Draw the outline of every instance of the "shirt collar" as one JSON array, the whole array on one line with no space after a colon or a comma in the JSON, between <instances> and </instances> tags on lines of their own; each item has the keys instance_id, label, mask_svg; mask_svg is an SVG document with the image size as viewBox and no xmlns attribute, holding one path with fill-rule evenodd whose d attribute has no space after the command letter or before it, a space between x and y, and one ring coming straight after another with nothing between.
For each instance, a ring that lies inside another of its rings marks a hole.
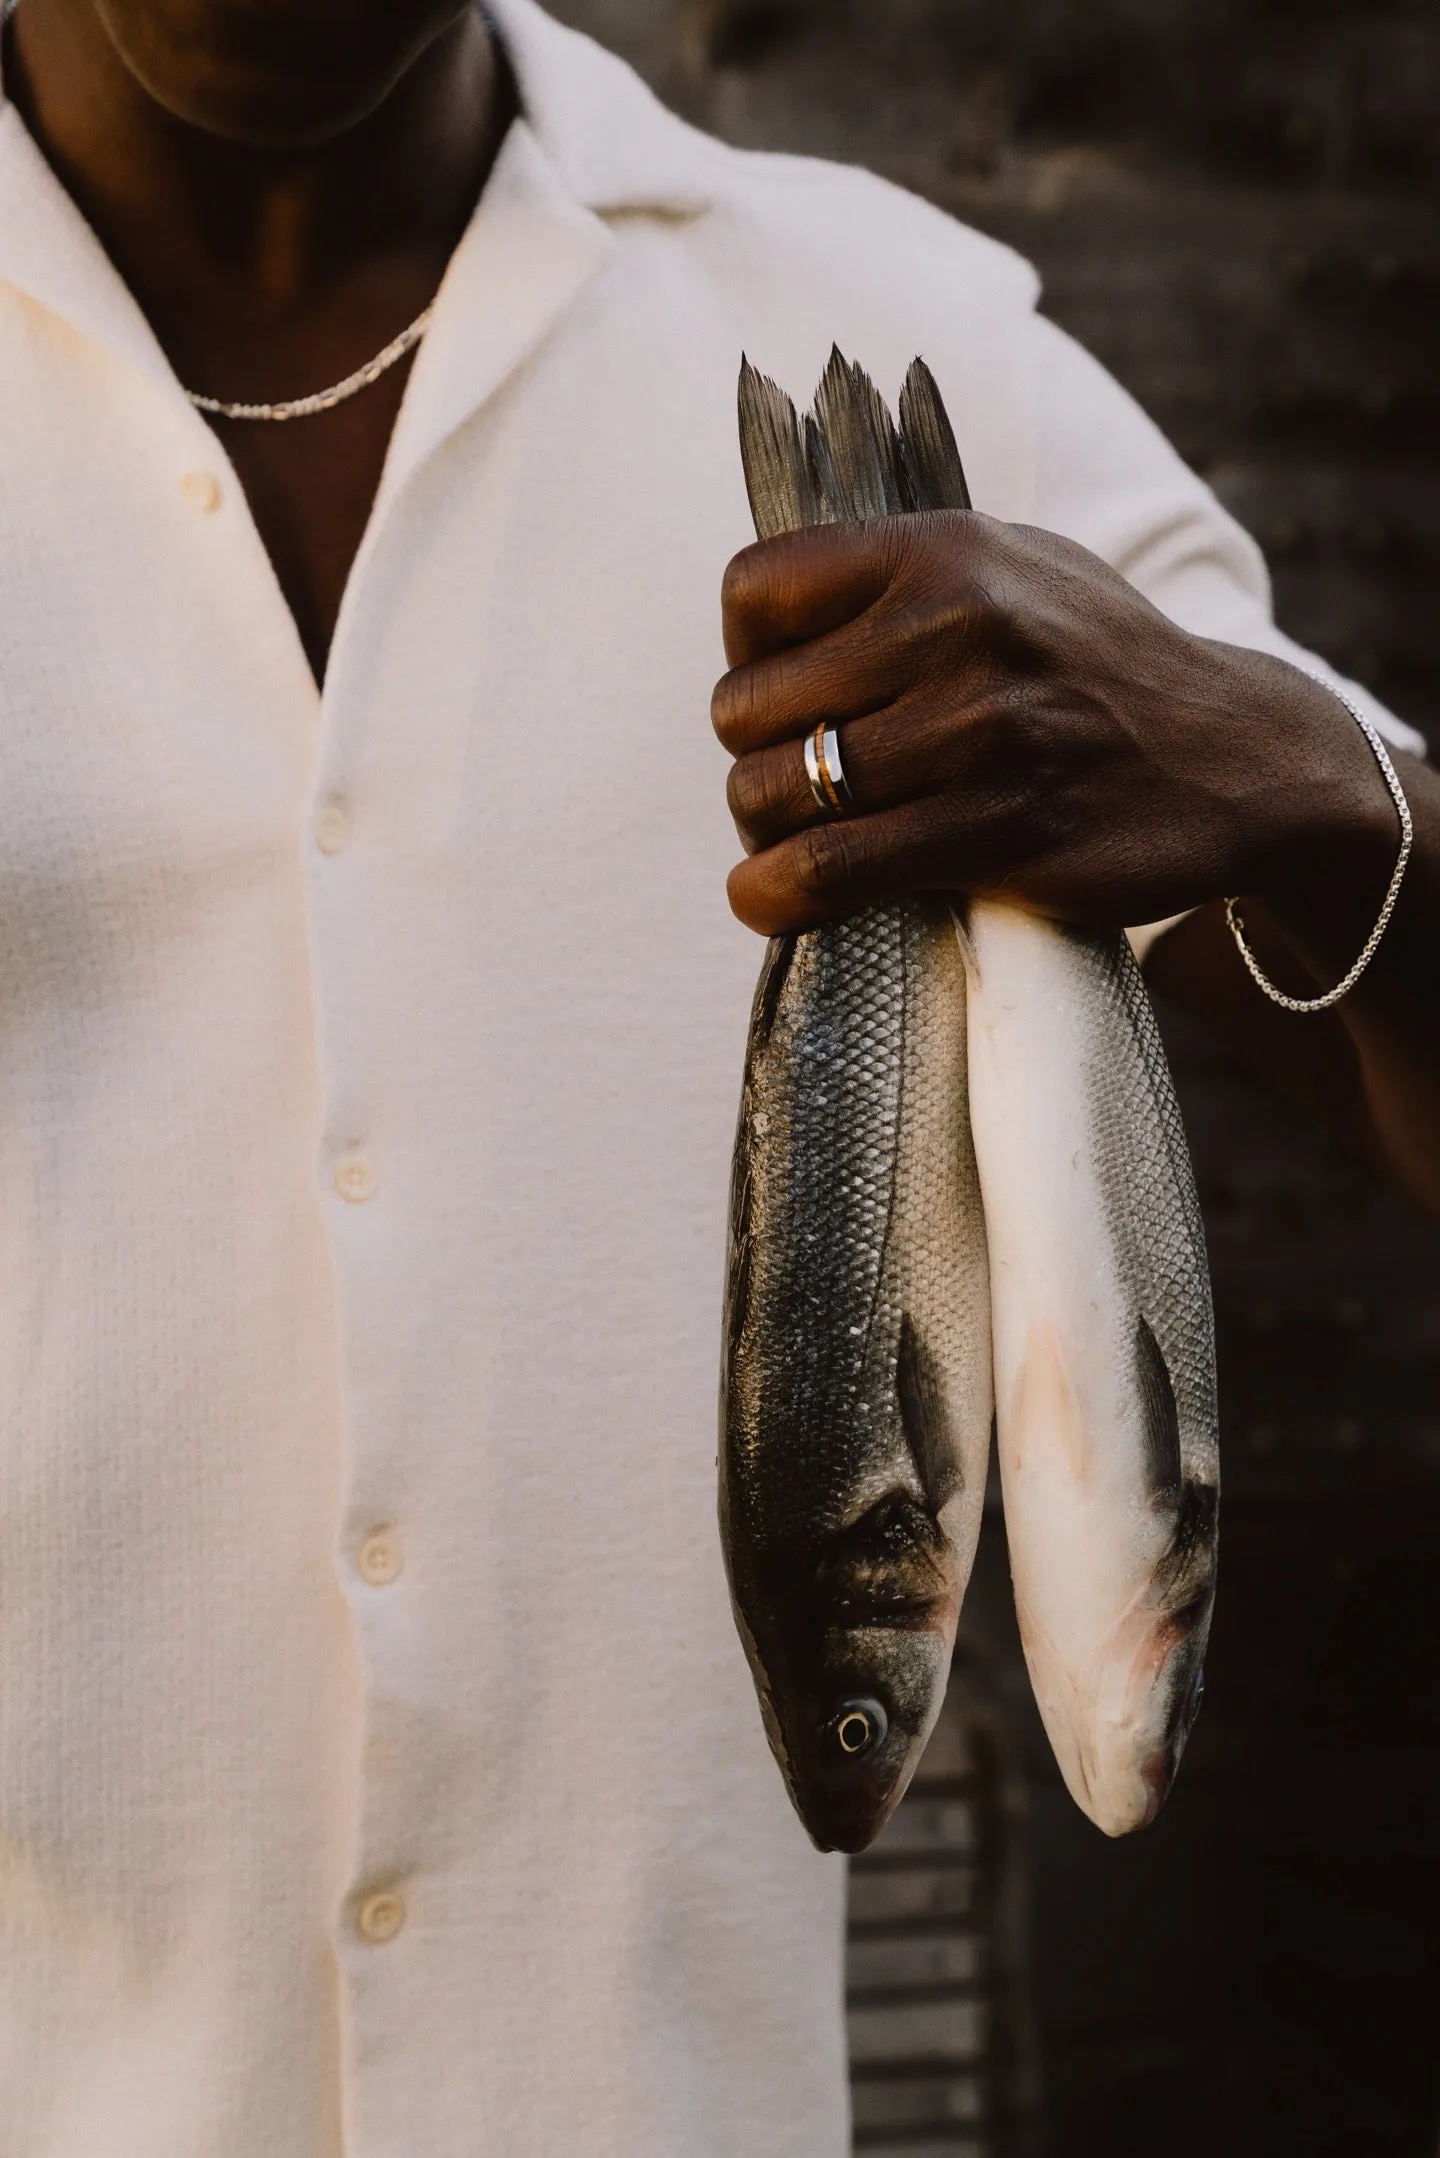
<instances>
[{"instance_id":1,"label":"shirt collar","mask_svg":"<svg viewBox=\"0 0 1440 2158\"><path fill-rule=\"evenodd\" d=\"M98 240L49 167L11 102L0 102L0 283L8 282L89 339L156 380L173 384L173 374L145 315L104 252Z\"/></svg>"},{"instance_id":2,"label":"shirt collar","mask_svg":"<svg viewBox=\"0 0 1440 2158\"><path fill-rule=\"evenodd\" d=\"M405 483L453 432L483 406L541 343L603 266L615 244L608 220L631 213L687 218L702 214L712 199L707 179L724 150L668 112L628 67L588 38L560 25L531 0L486 0L486 10L515 73L520 108L474 217L449 266L431 329L419 354L389 453L372 523L373 532Z\"/></svg>"},{"instance_id":3,"label":"shirt collar","mask_svg":"<svg viewBox=\"0 0 1440 2158\"><path fill-rule=\"evenodd\" d=\"M372 520L373 530L404 484L456 429L483 407L547 336L604 265L616 243L604 220L567 191L527 117L515 120L498 156L480 204L447 268L429 333L420 348L392 438Z\"/></svg>"},{"instance_id":4,"label":"shirt collar","mask_svg":"<svg viewBox=\"0 0 1440 2158\"><path fill-rule=\"evenodd\" d=\"M521 110L442 288L440 309L415 374L430 378L445 414L423 429L402 422L390 464L413 470L423 434L437 441L488 393L548 328L608 252L601 219L630 211L688 218L707 208L719 147L666 111L628 67L585 37L560 25L531 0L489 0L487 9L515 70ZM0 282L9 282L85 336L176 394L174 374L142 311L41 154L0 84ZM457 312L467 317L469 362L461 366L452 319ZM504 296L484 289L498 271L508 280ZM506 326L476 328L487 317Z\"/></svg>"},{"instance_id":5,"label":"shirt collar","mask_svg":"<svg viewBox=\"0 0 1440 2158\"><path fill-rule=\"evenodd\" d=\"M578 202L599 213L649 212L682 217L701 214L713 201L719 162L726 154L720 145L668 111L627 65L582 34L562 26L531 0L485 0L485 11L499 35L515 71L521 106L546 154Z\"/></svg>"}]
</instances>

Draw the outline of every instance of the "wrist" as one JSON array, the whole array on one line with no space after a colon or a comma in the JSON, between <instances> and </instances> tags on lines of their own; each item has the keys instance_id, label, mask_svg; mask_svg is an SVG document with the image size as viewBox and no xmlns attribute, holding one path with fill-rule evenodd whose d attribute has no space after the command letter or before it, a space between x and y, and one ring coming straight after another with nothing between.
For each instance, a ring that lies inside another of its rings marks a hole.
<instances>
[{"instance_id":1,"label":"wrist","mask_svg":"<svg viewBox=\"0 0 1440 2158\"><path fill-rule=\"evenodd\" d=\"M1383 744L1347 700L1321 680L1275 660L1268 688L1285 734L1294 772L1276 828L1276 838L1241 900L1268 915L1317 984L1327 992L1353 968L1357 980L1395 902L1393 889L1408 851L1409 812L1393 791L1400 783Z\"/></svg>"},{"instance_id":2,"label":"wrist","mask_svg":"<svg viewBox=\"0 0 1440 2158\"><path fill-rule=\"evenodd\" d=\"M1276 907L1303 895L1317 896L1378 878L1381 894L1392 871L1399 843L1397 813L1384 776L1361 726L1340 696L1326 683L1272 655L1221 648L1239 675L1238 702L1250 725L1266 734L1265 776L1250 801L1239 845L1239 878L1244 894Z\"/></svg>"}]
</instances>

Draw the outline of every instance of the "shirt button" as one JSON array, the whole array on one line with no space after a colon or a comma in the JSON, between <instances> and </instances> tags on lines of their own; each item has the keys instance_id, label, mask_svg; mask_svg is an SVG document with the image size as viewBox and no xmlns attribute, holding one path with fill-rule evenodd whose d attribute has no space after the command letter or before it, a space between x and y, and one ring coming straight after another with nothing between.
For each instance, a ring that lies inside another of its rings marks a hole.
<instances>
[{"instance_id":1,"label":"shirt button","mask_svg":"<svg viewBox=\"0 0 1440 2158\"><path fill-rule=\"evenodd\" d=\"M179 483L182 497L188 506L204 513L211 513L218 509L223 498L221 483L213 473L198 470L185 473Z\"/></svg>"},{"instance_id":2,"label":"shirt button","mask_svg":"<svg viewBox=\"0 0 1440 2158\"><path fill-rule=\"evenodd\" d=\"M348 809L340 799L331 796L320 809L316 818L315 835L317 845L324 854L333 856L341 852L347 843L351 829L351 819Z\"/></svg>"},{"instance_id":3,"label":"shirt button","mask_svg":"<svg viewBox=\"0 0 1440 2158\"><path fill-rule=\"evenodd\" d=\"M356 1914L356 1925L361 1937L373 1945L381 1945L394 1939L404 1927L406 1912L403 1900L392 1892L379 1892L367 1897L360 1905Z\"/></svg>"},{"instance_id":4,"label":"shirt button","mask_svg":"<svg viewBox=\"0 0 1440 2158\"><path fill-rule=\"evenodd\" d=\"M358 1570L363 1580L369 1585L377 1587L388 1586L396 1580L402 1570L403 1560L398 1544L391 1532L379 1529L370 1535L361 1546L357 1561Z\"/></svg>"},{"instance_id":5,"label":"shirt button","mask_svg":"<svg viewBox=\"0 0 1440 2158\"><path fill-rule=\"evenodd\" d=\"M373 1196L377 1187L377 1177L373 1167L364 1157L352 1156L338 1163L334 1172L334 1184L339 1195L351 1204L362 1204Z\"/></svg>"}]
</instances>

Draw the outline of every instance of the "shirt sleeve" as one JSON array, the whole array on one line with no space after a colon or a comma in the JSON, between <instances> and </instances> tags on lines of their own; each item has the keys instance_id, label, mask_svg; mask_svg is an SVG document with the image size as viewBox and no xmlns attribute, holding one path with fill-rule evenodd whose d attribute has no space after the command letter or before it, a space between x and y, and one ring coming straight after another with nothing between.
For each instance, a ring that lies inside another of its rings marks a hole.
<instances>
[{"instance_id":1,"label":"shirt sleeve","mask_svg":"<svg viewBox=\"0 0 1440 2158\"><path fill-rule=\"evenodd\" d=\"M1285 635L1274 622L1269 575L1261 551L1128 394L1091 355L1050 321L1036 316L1037 453L1035 523L1074 539L1107 560L1169 617L1196 634L1275 654L1347 693L1391 746L1424 756L1425 740L1367 691ZM1171 921L1130 932L1140 956Z\"/></svg>"}]
</instances>

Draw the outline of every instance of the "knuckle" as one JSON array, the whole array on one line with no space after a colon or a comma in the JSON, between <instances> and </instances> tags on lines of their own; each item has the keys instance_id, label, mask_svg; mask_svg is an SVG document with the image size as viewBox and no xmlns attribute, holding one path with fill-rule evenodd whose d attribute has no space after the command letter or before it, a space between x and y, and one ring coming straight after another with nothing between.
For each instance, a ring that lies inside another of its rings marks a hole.
<instances>
[{"instance_id":1,"label":"knuckle","mask_svg":"<svg viewBox=\"0 0 1440 2158\"><path fill-rule=\"evenodd\" d=\"M998 774L1030 770L1045 747L1046 729L1028 685L1005 679L1003 674L979 682L965 718L965 728L977 765L987 773Z\"/></svg>"},{"instance_id":2,"label":"knuckle","mask_svg":"<svg viewBox=\"0 0 1440 2158\"><path fill-rule=\"evenodd\" d=\"M741 864L731 871L727 881L727 901L734 916L748 927L754 928L760 926L750 889L750 880L747 874L749 864Z\"/></svg>"},{"instance_id":3,"label":"knuckle","mask_svg":"<svg viewBox=\"0 0 1440 2158\"><path fill-rule=\"evenodd\" d=\"M855 866L853 833L842 822L813 826L799 836L796 853L796 881L804 896L813 899L824 899L847 881Z\"/></svg>"},{"instance_id":4,"label":"knuckle","mask_svg":"<svg viewBox=\"0 0 1440 2158\"><path fill-rule=\"evenodd\" d=\"M722 745L734 754L740 753L746 745L753 727L755 695L751 668L736 668L720 679L712 693L711 714L713 728Z\"/></svg>"},{"instance_id":5,"label":"knuckle","mask_svg":"<svg viewBox=\"0 0 1440 2158\"><path fill-rule=\"evenodd\" d=\"M723 575L721 592L722 606L727 622L743 625L756 610L764 588L763 565L763 545L756 544L742 550L730 560Z\"/></svg>"},{"instance_id":6,"label":"knuckle","mask_svg":"<svg viewBox=\"0 0 1440 2158\"><path fill-rule=\"evenodd\" d=\"M1004 635L1004 615L992 592L968 578L950 583L943 592L937 594L927 620L932 669L953 668L958 653L972 658L992 651Z\"/></svg>"},{"instance_id":7,"label":"knuckle","mask_svg":"<svg viewBox=\"0 0 1440 2158\"><path fill-rule=\"evenodd\" d=\"M773 839L800 822L804 807L795 782L796 757L791 747L761 751L738 760L732 768L727 787L727 796L731 814L743 834Z\"/></svg>"},{"instance_id":8,"label":"knuckle","mask_svg":"<svg viewBox=\"0 0 1440 2158\"><path fill-rule=\"evenodd\" d=\"M731 718L733 694L728 674L716 683L711 693L710 712L712 728L722 745L728 748L732 722Z\"/></svg>"},{"instance_id":9,"label":"knuckle","mask_svg":"<svg viewBox=\"0 0 1440 2158\"><path fill-rule=\"evenodd\" d=\"M728 649L741 660L757 657L774 643L783 622L807 584L807 532L797 532L755 542L730 559L721 583L722 618Z\"/></svg>"},{"instance_id":10,"label":"knuckle","mask_svg":"<svg viewBox=\"0 0 1440 2158\"><path fill-rule=\"evenodd\" d=\"M958 544L944 512L899 518L890 553L890 589L906 602L924 599L954 584L958 571L962 576L968 556Z\"/></svg>"},{"instance_id":11,"label":"knuckle","mask_svg":"<svg viewBox=\"0 0 1440 2158\"><path fill-rule=\"evenodd\" d=\"M724 746L735 756L774 745L792 731L794 715L806 707L808 691L804 653L782 652L735 669L721 680L712 698L712 722Z\"/></svg>"},{"instance_id":12,"label":"knuckle","mask_svg":"<svg viewBox=\"0 0 1440 2158\"><path fill-rule=\"evenodd\" d=\"M896 583L925 585L937 580L950 582L967 577L983 552L983 519L974 513L937 510L897 519L891 560Z\"/></svg>"},{"instance_id":13,"label":"knuckle","mask_svg":"<svg viewBox=\"0 0 1440 2158\"><path fill-rule=\"evenodd\" d=\"M1043 800L1065 781L1067 767L1067 729L1063 713L1038 684L1019 685L999 702L998 718L999 736L1010 763L1023 772L1033 790Z\"/></svg>"},{"instance_id":14,"label":"knuckle","mask_svg":"<svg viewBox=\"0 0 1440 2158\"><path fill-rule=\"evenodd\" d=\"M1016 764L1031 765L1044 746L1046 729L1029 698L1010 689L1002 689L986 699L985 722L993 752Z\"/></svg>"},{"instance_id":15,"label":"knuckle","mask_svg":"<svg viewBox=\"0 0 1440 2158\"><path fill-rule=\"evenodd\" d=\"M773 825L787 818L791 811L791 799L785 759L778 754L764 761L755 777L754 814Z\"/></svg>"},{"instance_id":16,"label":"knuckle","mask_svg":"<svg viewBox=\"0 0 1440 2158\"><path fill-rule=\"evenodd\" d=\"M732 816L743 826L754 825L766 814L771 789L763 768L757 769L760 760L752 757L739 760L732 768L727 785L727 797Z\"/></svg>"}]
</instances>

